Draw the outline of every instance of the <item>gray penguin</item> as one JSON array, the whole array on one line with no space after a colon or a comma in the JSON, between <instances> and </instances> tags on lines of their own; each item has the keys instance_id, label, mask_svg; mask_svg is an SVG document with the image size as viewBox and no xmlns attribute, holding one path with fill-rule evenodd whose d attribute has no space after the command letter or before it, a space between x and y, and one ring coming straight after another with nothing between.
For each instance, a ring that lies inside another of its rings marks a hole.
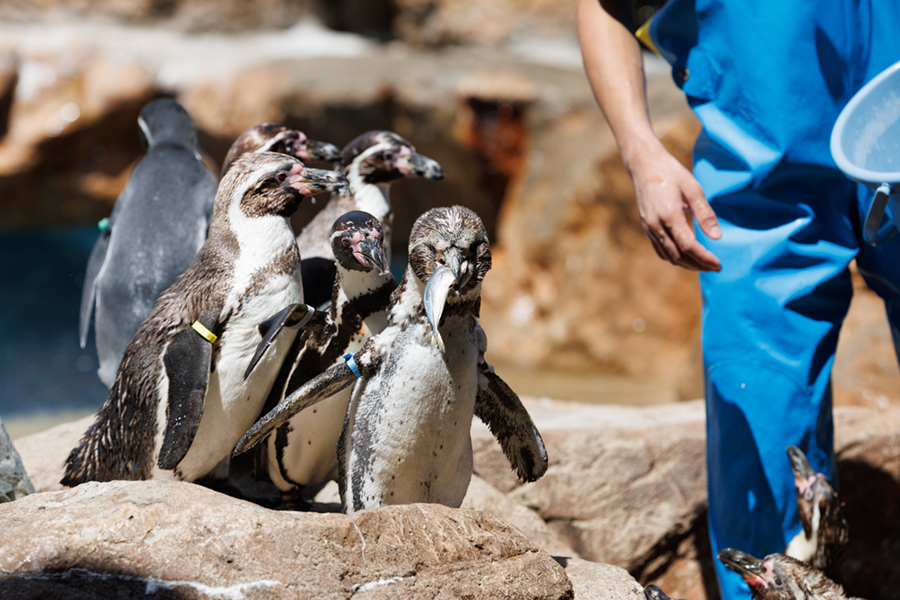
<instances>
[{"instance_id":1,"label":"gray penguin","mask_svg":"<svg viewBox=\"0 0 900 600\"><path fill-rule=\"evenodd\" d=\"M345 513L388 504L432 502L458 507L464 498L472 473L471 421L474 414L485 420L521 479L531 481L540 477L547 469L547 455L539 433L516 395L498 378L484 361L486 338L477 321L482 281L491 264L491 252L481 219L469 209L457 206L430 210L416 221L409 242L409 265L401 282L392 295L386 329L368 340L362 350L309 381L255 424L240 441L234 453L244 452L294 415L354 384L337 451L340 489Z\"/></svg>"},{"instance_id":2,"label":"gray penguin","mask_svg":"<svg viewBox=\"0 0 900 600\"><path fill-rule=\"evenodd\" d=\"M80 344L83 349L86 345L93 311L99 364L98 375L107 387L111 386L126 346L151 311L158 297L188 268L207 236L218 180L200 159L193 122L182 106L172 99L158 99L147 103L137 122L149 150L134 167L90 256L85 275L80 314Z\"/></svg>"},{"instance_id":3,"label":"gray penguin","mask_svg":"<svg viewBox=\"0 0 900 600\"><path fill-rule=\"evenodd\" d=\"M304 196L345 186L345 178L337 172L306 169L298 159L275 153L246 153L233 165L219 186L209 236L192 264L161 297L126 349L112 388L95 421L69 455L62 484L72 486L87 481L164 478L192 481L212 473L218 464L228 458L235 443L259 415L294 333L288 331L275 342L247 379L242 377L246 364L264 334L258 324L281 307L303 301L299 269L300 256L289 220Z\"/></svg>"}]
</instances>

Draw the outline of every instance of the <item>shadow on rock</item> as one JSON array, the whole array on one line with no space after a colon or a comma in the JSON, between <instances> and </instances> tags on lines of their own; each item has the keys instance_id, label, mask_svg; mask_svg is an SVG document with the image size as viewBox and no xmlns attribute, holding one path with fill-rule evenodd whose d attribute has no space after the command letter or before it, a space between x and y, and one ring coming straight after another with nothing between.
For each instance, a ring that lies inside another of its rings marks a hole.
<instances>
[{"instance_id":1,"label":"shadow on rock","mask_svg":"<svg viewBox=\"0 0 900 600\"><path fill-rule=\"evenodd\" d=\"M73 569L65 572L47 573L37 576L16 576L0 579L0 598L7 600L44 600L50 598L64 598L68 600L105 600L113 598L120 600L194 600L202 595L192 588L179 589L160 585L130 576L96 573L81 569Z\"/></svg>"}]
</instances>

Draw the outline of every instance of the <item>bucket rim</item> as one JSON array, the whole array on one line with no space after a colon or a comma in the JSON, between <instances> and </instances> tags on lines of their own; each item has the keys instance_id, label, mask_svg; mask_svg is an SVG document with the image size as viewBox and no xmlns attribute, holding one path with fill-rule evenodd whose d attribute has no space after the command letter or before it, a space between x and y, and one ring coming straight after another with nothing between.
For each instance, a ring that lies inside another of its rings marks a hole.
<instances>
[{"instance_id":1,"label":"bucket rim","mask_svg":"<svg viewBox=\"0 0 900 600\"><path fill-rule=\"evenodd\" d=\"M900 184L900 171L882 172L869 170L855 165L845 154L840 140L849 119L861 102L868 96L872 89L876 88L884 81L894 75L900 68L900 60L884 70L867 83L858 91L854 95L841 111L831 133L830 146L832 156L838 168L850 179L875 187L885 183L893 185Z\"/></svg>"}]
</instances>

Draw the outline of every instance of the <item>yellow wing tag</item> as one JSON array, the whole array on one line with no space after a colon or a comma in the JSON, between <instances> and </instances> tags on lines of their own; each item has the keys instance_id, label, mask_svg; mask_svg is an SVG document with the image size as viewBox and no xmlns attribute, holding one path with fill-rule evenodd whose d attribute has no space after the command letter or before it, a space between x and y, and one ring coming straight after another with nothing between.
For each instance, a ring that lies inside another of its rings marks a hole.
<instances>
[{"instance_id":1,"label":"yellow wing tag","mask_svg":"<svg viewBox=\"0 0 900 600\"><path fill-rule=\"evenodd\" d=\"M214 334L198 321L196 321L192 324L192 328L200 334L204 338L212 344L217 340L217 336Z\"/></svg>"}]
</instances>

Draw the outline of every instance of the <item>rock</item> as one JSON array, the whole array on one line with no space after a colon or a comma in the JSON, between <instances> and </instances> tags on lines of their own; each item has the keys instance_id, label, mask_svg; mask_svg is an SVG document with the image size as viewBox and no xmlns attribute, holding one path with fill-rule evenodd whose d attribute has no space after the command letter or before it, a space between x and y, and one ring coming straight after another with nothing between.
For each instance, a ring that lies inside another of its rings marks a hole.
<instances>
[{"instance_id":1,"label":"rock","mask_svg":"<svg viewBox=\"0 0 900 600\"><path fill-rule=\"evenodd\" d=\"M489 512L515 526L531 541L555 557L577 558L577 554L556 531L550 529L542 518L534 511L505 495L476 474L471 480L467 494L460 508L479 511Z\"/></svg>"},{"instance_id":2,"label":"rock","mask_svg":"<svg viewBox=\"0 0 900 600\"><path fill-rule=\"evenodd\" d=\"M9 502L16 500L34 492L34 488L20 457L1 420L0 422L0 503Z\"/></svg>"},{"instance_id":3,"label":"rock","mask_svg":"<svg viewBox=\"0 0 900 600\"><path fill-rule=\"evenodd\" d=\"M579 600L644 600L643 587L624 569L610 565L586 561L575 558L562 561L567 575L572 582L575 598Z\"/></svg>"},{"instance_id":4,"label":"rock","mask_svg":"<svg viewBox=\"0 0 900 600\"><path fill-rule=\"evenodd\" d=\"M64 462L71 450L76 447L84 433L93 422L95 417L90 416L53 427L45 431L20 438L15 441L25 468L37 492L55 491L64 489L60 483L63 473Z\"/></svg>"},{"instance_id":5,"label":"rock","mask_svg":"<svg viewBox=\"0 0 900 600\"><path fill-rule=\"evenodd\" d=\"M42 0L35 2L6 2L0 5L0 20L25 22L100 19L107 21L139 25L163 26L193 32L209 31L232 32L263 28L287 28L299 19L315 14L317 1L311 0L258 0L250 4L237 0L168 0L164 2L149 0L134 1L122 0L78 0L63 2Z\"/></svg>"},{"instance_id":6,"label":"rock","mask_svg":"<svg viewBox=\"0 0 900 600\"><path fill-rule=\"evenodd\" d=\"M394 20L394 31L398 37L413 45L435 47L450 45L497 45L509 41L518 35L559 34L575 31L576 2L572 0L557 3L550 0L496 0L488 3L475 0L396 0L397 14Z\"/></svg>"},{"instance_id":7,"label":"rock","mask_svg":"<svg viewBox=\"0 0 900 600\"><path fill-rule=\"evenodd\" d=\"M186 598L220 597L225 594L247 598L442 598L466 596L476 598L572 598L572 588L561 566L512 527L489 514L429 505L409 505L358 512L353 516L270 511L188 483L158 482L87 483L69 491L37 494L0 507L0 527L6 540L0 562L0 596L49 593L63 577L76 577L87 597L143 598L146 589L166 590Z\"/></svg>"}]
</instances>

